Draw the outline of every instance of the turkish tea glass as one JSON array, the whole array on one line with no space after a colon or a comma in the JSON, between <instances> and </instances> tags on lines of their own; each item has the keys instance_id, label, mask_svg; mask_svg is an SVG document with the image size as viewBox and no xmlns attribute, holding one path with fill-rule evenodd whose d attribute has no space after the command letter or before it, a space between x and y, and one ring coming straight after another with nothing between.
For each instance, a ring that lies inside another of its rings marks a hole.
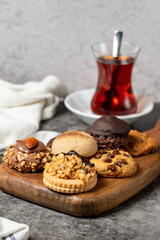
<instances>
[{"instance_id":1,"label":"turkish tea glass","mask_svg":"<svg viewBox=\"0 0 160 240\"><path fill-rule=\"evenodd\" d=\"M136 59L141 48L137 45L126 42L122 42L121 51L119 57L113 57L112 52L113 42L101 42L92 46L93 52L96 58L98 69L98 81L96 90L91 103L91 107L92 111L96 114L103 115L127 115L136 113L137 109L137 104L136 99L133 93L131 81L132 70Z\"/></svg>"}]
</instances>

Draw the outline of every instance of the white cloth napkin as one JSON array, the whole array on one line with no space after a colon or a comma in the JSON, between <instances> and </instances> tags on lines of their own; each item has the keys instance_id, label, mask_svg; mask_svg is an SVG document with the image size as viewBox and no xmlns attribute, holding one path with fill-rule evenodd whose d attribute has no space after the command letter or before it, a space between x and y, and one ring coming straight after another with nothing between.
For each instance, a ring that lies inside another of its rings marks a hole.
<instances>
[{"instance_id":1,"label":"white cloth napkin","mask_svg":"<svg viewBox=\"0 0 160 240\"><path fill-rule=\"evenodd\" d=\"M29 226L25 224L21 224L10 220L5 218L0 217L0 240L27 240L29 236Z\"/></svg>"},{"instance_id":2,"label":"white cloth napkin","mask_svg":"<svg viewBox=\"0 0 160 240\"><path fill-rule=\"evenodd\" d=\"M59 136L60 132L52 131L38 131L34 133L30 136L28 137L34 137L41 141L46 145L50 139L55 138L58 134Z\"/></svg>"},{"instance_id":3,"label":"white cloth napkin","mask_svg":"<svg viewBox=\"0 0 160 240\"><path fill-rule=\"evenodd\" d=\"M23 139L31 135L36 132L39 128L40 121L49 119L53 117L55 113L57 106L59 102L59 97L65 97L67 91L64 85L57 77L53 76L48 76L40 82L27 82L24 84L14 84L7 82L3 80L0 80L0 147L15 143L16 139Z\"/></svg>"}]
</instances>

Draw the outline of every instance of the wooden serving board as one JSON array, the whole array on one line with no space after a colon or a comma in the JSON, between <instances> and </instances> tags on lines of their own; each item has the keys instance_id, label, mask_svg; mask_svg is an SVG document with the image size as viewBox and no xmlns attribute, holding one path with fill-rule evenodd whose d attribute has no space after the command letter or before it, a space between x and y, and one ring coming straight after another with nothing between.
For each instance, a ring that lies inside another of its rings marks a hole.
<instances>
[{"instance_id":1,"label":"wooden serving board","mask_svg":"<svg viewBox=\"0 0 160 240\"><path fill-rule=\"evenodd\" d=\"M0 189L5 192L40 205L76 216L84 217L91 216L95 216L116 206L125 201L137 193L154 180L160 173L160 148L158 151L154 153L141 157L134 158L138 164L138 169L137 173L133 176L128 178L117 179L113 178L99 178L96 187L90 191L85 193L70 195L55 192L48 189L43 185L42 178L42 173L20 173L14 170L7 167L5 163L0 164ZM148 131L149 135L154 138L160 147L160 119L153 130Z\"/></svg>"}]
</instances>

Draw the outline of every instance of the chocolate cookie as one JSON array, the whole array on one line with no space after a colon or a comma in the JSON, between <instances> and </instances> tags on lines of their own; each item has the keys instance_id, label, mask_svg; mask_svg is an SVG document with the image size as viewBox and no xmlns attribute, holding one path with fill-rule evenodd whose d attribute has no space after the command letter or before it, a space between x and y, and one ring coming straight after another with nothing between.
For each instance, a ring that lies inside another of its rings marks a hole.
<instances>
[{"instance_id":1,"label":"chocolate cookie","mask_svg":"<svg viewBox=\"0 0 160 240\"><path fill-rule=\"evenodd\" d=\"M136 130L131 130L129 133L130 146L129 144L127 148L127 149L132 156L142 156L153 152L156 151L158 147L155 141L145 133L141 133Z\"/></svg>"},{"instance_id":2,"label":"chocolate cookie","mask_svg":"<svg viewBox=\"0 0 160 240\"><path fill-rule=\"evenodd\" d=\"M97 142L99 149L105 149L103 148L112 149L126 149L129 144L129 139L128 135L120 136L98 136L97 135L93 136L94 138Z\"/></svg>"},{"instance_id":3,"label":"chocolate cookie","mask_svg":"<svg viewBox=\"0 0 160 240\"><path fill-rule=\"evenodd\" d=\"M99 149L105 148L112 149L118 148L122 149L126 149L127 145L128 147L129 141L128 133L130 130L130 128L128 124L124 121L114 116L110 115L106 116L104 116L98 119L94 122L92 126L88 127L85 131L94 137L97 142Z\"/></svg>"},{"instance_id":4,"label":"chocolate cookie","mask_svg":"<svg viewBox=\"0 0 160 240\"><path fill-rule=\"evenodd\" d=\"M94 157L90 159L90 162L96 165L95 166L95 167L99 176L106 177L120 177L118 178L124 177L128 177L134 175L137 170L137 165L133 158L132 158L128 152L115 149L117 150L105 150L105 154L103 150L99 150Z\"/></svg>"},{"instance_id":5,"label":"chocolate cookie","mask_svg":"<svg viewBox=\"0 0 160 240\"><path fill-rule=\"evenodd\" d=\"M13 168L20 172L34 172L42 170L47 162L50 162L52 159L52 155L50 149L46 147L43 143L34 138L29 138L25 140L17 140L17 143L6 148L6 153L5 151L3 161L7 164L9 168Z\"/></svg>"}]
</instances>

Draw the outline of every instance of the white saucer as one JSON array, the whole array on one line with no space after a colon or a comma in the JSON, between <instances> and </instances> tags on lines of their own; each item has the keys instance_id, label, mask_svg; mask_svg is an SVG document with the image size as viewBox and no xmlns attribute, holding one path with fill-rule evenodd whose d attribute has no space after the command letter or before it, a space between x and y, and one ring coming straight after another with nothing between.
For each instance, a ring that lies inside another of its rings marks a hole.
<instances>
[{"instance_id":1,"label":"white saucer","mask_svg":"<svg viewBox=\"0 0 160 240\"><path fill-rule=\"evenodd\" d=\"M90 108L91 101L94 93L95 91L94 87L93 89L86 89L69 94L65 99L64 103L68 110L69 110L75 114L83 121L88 124L91 125L96 119L100 118L100 115L97 115L92 112ZM138 98L137 96L138 109L136 114L127 115L123 116L116 116L119 118L125 121L130 124L131 123L132 123L137 119L147 114L152 111L154 104L148 97L143 96L139 96Z\"/></svg>"}]
</instances>

